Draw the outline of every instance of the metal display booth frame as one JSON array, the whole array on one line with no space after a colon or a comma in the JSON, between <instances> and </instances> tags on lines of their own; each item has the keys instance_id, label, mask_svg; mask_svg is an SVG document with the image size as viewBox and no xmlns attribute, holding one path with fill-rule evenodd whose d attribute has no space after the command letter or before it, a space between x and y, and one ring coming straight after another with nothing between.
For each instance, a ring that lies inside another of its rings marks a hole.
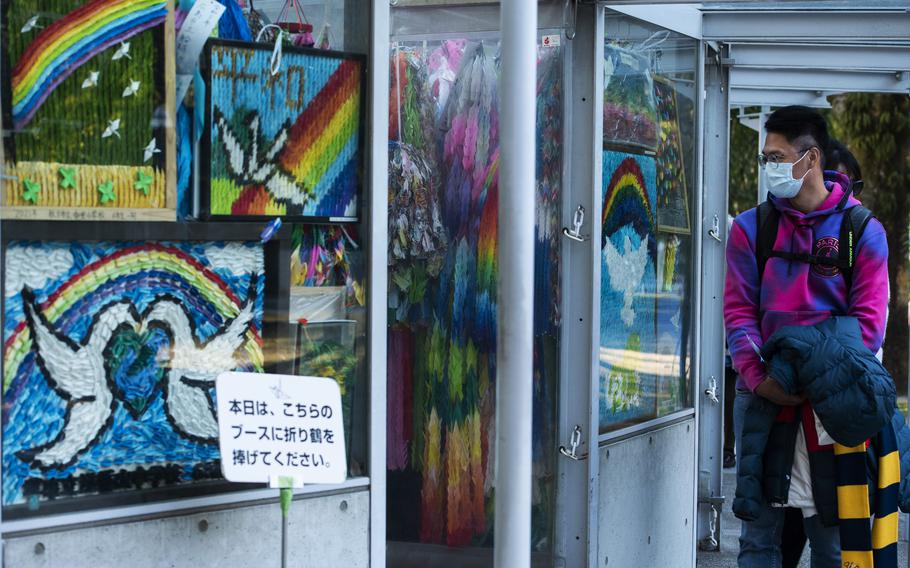
<instances>
[{"instance_id":1,"label":"metal display booth frame","mask_svg":"<svg viewBox=\"0 0 910 568\"><path fill-rule=\"evenodd\" d=\"M716 220L726 219L730 108L750 105L765 106L799 103L825 107L827 95L852 91L907 92L910 87L910 11L900 6L860 9L832 7L762 9L753 2L732 2L696 5L673 2L652 3L622 2L574 3L578 18L570 54L571 72L566 88L567 164L569 190L563 197L562 222L571 227L572 208L567 206L569 197L600 219L600 200L595 198L602 173L598 153L602 127L603 90L601 46L605 10L612 10L699 39L697 126L695 208L693 212L694 259L698 259L694 290L692 386L694 408L604 435L598 432L595 339L599 324L597 289L601 275L595 247L578 247L564 241L561 252L566 274L589 284L578 294L564 295L562 308L566 323L562 339L558 439L565 444L576 424L583 426L582 452L590 452L690 420L698 433L694 446L696 469L683 482L698 487L691 507L696 522L687 524L693 545L687 555L695 565L696 543L716 544L720 533L718 509L725 500L720 486L723 408L723 343L722 306L725 237ZM390 24L392 8L387 0L371 0L368 36L366 168L363 210L370 247L368 270L369 477L349 479L343 486L309 487L296 493L299 497L370 488L370 566L386 565L386 301L388 286L387 229L388 133ZM568 566L601 566L602 556L598 550L598 459L583 461L560 460L555 524L559 529L554 549ZM263 489L0 523L0 537L175 515L277 501L272 491ZM563 11L562 3L540 3L543 20ZM499 13L495 6L453 0L447 3ZM592 242L600 242L600 226L594 222L590 228ZM400 5L435 5L439 2L399 0ZM776 37L766 37L772 18Z\"/></svg>"}]
</instances>

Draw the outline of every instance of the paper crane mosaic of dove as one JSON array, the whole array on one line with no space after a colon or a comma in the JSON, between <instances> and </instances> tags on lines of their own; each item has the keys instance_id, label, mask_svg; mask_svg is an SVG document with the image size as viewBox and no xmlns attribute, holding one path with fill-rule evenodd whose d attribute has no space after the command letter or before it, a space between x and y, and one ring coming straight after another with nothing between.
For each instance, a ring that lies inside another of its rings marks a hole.
<instances>
[{"instance_id":1,"label":"paper crane mosaic of dove","mask_svg":"<svg viewBox=\"0 0 910 568\"><path fill-rule=\"evenodd\" d=\"M89 449L111 423L114 406L114 397L107 379L104 361L104 349L117 330L124 325L136 327L138 319L137 311L127 302L119 302L107 305L98 312L94 324L81 344L60 333L39 309L33 293L27 289L22 293L25 312L29 323L37 356L37 362L49 384L57 394L67 402L64 425L57 437L43 446L21 452L19 457L41 468L66 467L74 463L79 455Z\"/></svg>"},{"instance_id":2,"label":"paper crane mosaic of dove","mask_svg":"<svg viewBox=\"0 0 910 568\"><path fill-rule=\"evenodd\" d=\"M610 238L605 239L603 254L604 260L608 269L610 285L612 289L623 294L623 306L620 313L621 319L626 326L631 326L636 318L633 306L634 295L642 280L648 260L648 250L649 236L645 236L637 248L633 250L631 240L628 234L625 234L623 240L623 253L618 251Z\"/></svg>"},{"instance_id":3,"label":"paper crane mosaic of dove","mask_svg":"<svg viewBox=\"0 0 910 568\"><path fill-rule=\"evenodd\" d=\"M127 299L104 306L97 312L83 341L78 343L58 330L42 312L32 290L24 289L22 293L25 312L32 334L37 363L49 385L67 403L64 424L59 434L46 444L18 453L20 459L42 469L65 468L76 462L79 456L91 448L111 425L117 402L105 365L105 349L118 331L125 327L142 334L155 327L166 331L171 347L165 362L164 408L168 420L176 432L185 437L206 443L216 443L218 434L217 420L210 392L219 373L238 368L236 353L246 341L245 335L253 319L254 297L252 293L234 318L226 321L218 331L203 342L199 340L186 306L169 296L156 297L143 317ZM249 290L255 290L255 280Z\"/></svg>"},{"instance_id":4,"label":"paper crane mosaic of dove","mask_svg":"<svg viewBox=\"0 0 910 568\"><path fill-rule=\"evenodd\" d=\"M218 426L214 405L209 392L219 374L236 368L234 354L245 341L244 335L253 317L253 303L248 301L238 315L224 326L205 343L200 345L192 328L191 320L184 305L171 299L165 299L157 303L143 322L143 331L154 325L164 325L172 335L172 351L166 383L165 400L166 413L174 429L186 437L210 443L218 440Z\"/></svg>"},{"instance_id":5,"label":"paper crane mosaic of dove","mask_svg":"<svg viewBox=\"0 0 910 568\"><path fill-rule=\"evenodd\" d=\"M255 112L249 112L243 121L249 130L245 143L241 142L241 137L235 133L222 113L215 108L213 120L223 149L227 157L228 170L233 180L241 186L262 186L278 201L302 208L312 199L312 192L290 174L282 169L278 163L277 157L283 148L288 138L289 125L285 125L269 140L262 135L259 115Z\"/></svg>"}]
</instances>

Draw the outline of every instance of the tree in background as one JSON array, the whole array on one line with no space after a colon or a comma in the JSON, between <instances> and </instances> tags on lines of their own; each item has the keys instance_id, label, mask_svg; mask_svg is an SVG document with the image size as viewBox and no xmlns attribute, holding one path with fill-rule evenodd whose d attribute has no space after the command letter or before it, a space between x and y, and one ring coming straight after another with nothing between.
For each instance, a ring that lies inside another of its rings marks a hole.
<instances>
[{"instance_id":1,"label":"tree in background","mask_svg":"<svg viewBox=\"0 0 910 568\"><path fill-rule=\"evenodd\" d=\"M891 296L889 307L890 312L884 347L884 364L894 378L899 392L906 393L908 378L908 343L910 336L908 325L908 302L910 295L908 284L908 227L910 223L910 115L910 97L903 95L854 93L831 98L833 111L829 116L832 134L843 142L854 154L860 163L865 180L865 188L861 196L863 203L872 210L886 230L889 249L888 264Z\"/></svg>"},{"instance_id":2,"label":"tree in background","mask_svg":"<svg viewBox=\"0 0 910 568\"><path fill-rule=\"evenodd\" d=\"M758 143L758 132L740 123L737 111L731 111L730 126L730 136L729 203L728 210L731 215L735 216L755 206L757 198L758 168L757 156L759 152ZM746 112L757 111L757 108L745 109Z\"/></svg>"}]
</instances>

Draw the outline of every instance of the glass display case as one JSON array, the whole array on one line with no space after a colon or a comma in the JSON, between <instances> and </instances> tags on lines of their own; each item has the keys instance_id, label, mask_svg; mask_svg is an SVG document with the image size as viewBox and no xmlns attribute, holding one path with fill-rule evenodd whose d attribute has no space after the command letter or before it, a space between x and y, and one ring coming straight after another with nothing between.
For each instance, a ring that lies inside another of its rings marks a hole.
<instances>
[{"instance_id":1,"label":"glass display case","mask_svg":"<svg viewBox=\"0 0 910 568\"><path fill-rule=\"evenodd\" d=\"M221 371L329 376L342 386L349 477L367 475L369 400L366 378L366 263L369 251L369 195L365 190L366 60L362 30L370 28L370 13L348 9L349 2L197 2L211 17L172 0L115 1L42 0L5 2L1 11L3 135L0 201L3 289L3 404L2 499L4 523L25 519L53 526L55 514L90 511L106 519L115 507L169 501L176 510L188 498L221 496L254 486L224 482L220 465L214 382ZM221 177L249 194L247 211L229 207L218 220L193 217L200 189L211 186L198 140L204 139L217 148ZM260 116L258 103L286 106L284 115ZM280 30L288 55L271 62ZM315 121L322 126L317 134L303 126ZM257 31L269 24L272 33L257 38ZM348 225L327 224L340 215ZM312 209L326 214L294 215Z\"/></svg>"},{"instance_id":2,"label":"glass display case","mask_svg":"<svg viewBox=\"0 0 910 568\"><path fill-rule=\"evenodd\" d=\"M619 14L607 13L603 39L604 75L602 215L599 370L600 374L600 431L604 433L691 407L692 290L695 277L691 231L695 182L696 116L695 88L698 41Z\"/></svg>"},{"instance_id":3,"label":"glass display case","mask_svg":"<svg viewBox=\"0 0 910 568\"><path fill-rule=\"evenodd\" d=\"M431 554L434 565L459 565L469 548L492 547L494 499L493 459L495 448L497 223L499 159L499 33L458 32L438 35L415 33L447 8L393 16L390 73L390 95L388 409L388 514L389 563L406 562L414 552ZM533 493L532 548L538 556L552 553L556 486L556 416L559 374L560 316L560 224L563 159L565 52L559 45L551 45L541 31L538 54L537 159L537 215L535 251L534 338ZM449 553L431 553L437 544L447 544ZM478 30L490 23L478 20Z\"/></svg>"}]
</instances>

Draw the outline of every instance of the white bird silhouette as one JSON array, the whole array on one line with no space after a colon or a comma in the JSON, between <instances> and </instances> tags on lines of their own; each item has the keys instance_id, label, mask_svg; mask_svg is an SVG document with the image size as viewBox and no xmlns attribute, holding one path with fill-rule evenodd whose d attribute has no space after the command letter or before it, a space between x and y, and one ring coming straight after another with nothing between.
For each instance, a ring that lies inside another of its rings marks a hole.
<instances>
[{"instance_id":1,"label":"white bird silhouette","mask_svg":"<svg viewBox=\"0 0 910 568\"><path fill-rule=\"evenodd\" d=\"M112 303L102 308L84 340L80 345L57 330L40 311L30 290L24 289L22 293L25 312L32 336L38 364L51 388L68 403L63 428L53 440L39 447L18 453L20 458L43 469L64 468L74 463L79 455L91 447L109 426L114 404L114 398L106 377L104 350L114 333L123 326L137 327L135 311L130 304L123 302Z\"/></svg>"},{"instance_id":2,"label":"white bird silhouette","mask_svg":"<svg viewBox=\"0 0 910 568\"><path fill-rule=\"evenodd\" d=\"M43 28L37 24L41 15L36 15L29 18L26 22L21 29L21 33L27 33L35 29Z\"/></svg>"},{"instance_id":3,"label":"white bird silhouette","mask_svg":"<svg viewBox=\"0 0 910 568\"><path fill-rule=\"evenodd\" d=\"M100 71L90 71L88 78L85 79L81 85L82 89L90 88L97 86L98 80L100 75Z\"/></svg>"},{"instance_id":4,"label":"white bird silhouette","mask_svg":"<svg viewBox=\"0 0 910 568\"><path fill-rule=\"evenodd\" d=\"M637 250L633 251L630 238L627 233L624 237L624 250L621 255L613 245L611 239L607 238L603 251L603 256L608 269L610 284L613 290L623 293L624 304L619 315L626 326L631 326L634 321L635 315L632 305L635 292L639 286L643 277L648 258L648 246L649 236L645 236Z\"/></svg>"},{"instance_id":5,"label":"white bird silhouette","mask_svg":"<svg viewBox=\"0 0 910 568\"><path fill-rule=\"evenodd\" d=\"M157 140L154 138L152 138L143 150L144 161L149 161L153 156L153 155L161 152L161 150L157 148Z\"/></svg>"},{"instance_id":6,"label":"white bird silhouette","mask_svg":"<svg viewBox=\"0 0 910 568\"><path fill-rule=\"evenodd\" d=\"M165 326L173 334L171 343L173 348L166 381L165 402L166 413L174 429L186 437L209 443L217 442L218 428L214 404L209 393L219 373L236 369L235 353L245 341L244 336L252 318L253 303L251 298L234 319L227 323L204 344L199 345L184 306L171 299L164 298L156 303L142 325L142 332L153 326Z\"/></svg>"},{"instance_id":7,"label":"white bird silhouette","mask_svg":"<svg viewBox=\"0 0 910 568\"><path fill-rule=\"evenodd\" d=\"M125 57L131 60L131 56L129 55L130 47L130 42L122 42L118 48L112 56L112 60L118 60Z\"/></svg>"},{"instance_id":8,"label":"white bird silhouette","mask_svg":"<svg viewBox=\"0 0 910 568\"><path fill-rule=\"evenodd\" d=\"M141 83L140 81L130 80L129 85L124 89L122 94L122 98L124 98L135 95L138 91L140 87Z\"/></svg>"},{"instance_id":9,"label":"white bird silhouette","mask_svg":"<svg viewBox=\"0 0 910 568\"><path fill-rule=\"evenodd\" d=\"M119 131L121 119L117 118L119 119L109 120L108 125L102 134L102 138L107 138L112 136L121 137Z\"/></svg>"},{"instance_id":10,"label":"white bird silhouette","mask_svg":"<svg viewBox=\"0 0 910 568\"><path fill-rule=\"evenodd\" d=\"M277 155L283 148L287 140L289 127L285 125L273 136L273 141L267 150L263 152L259 148L260 136L260 117L254 113L249 123L248 147L244 148L232 131L223 115L216 110L215 123L223 147L228 156L227 166L234 181L242 186L264 186L276 200L292 203L302 207L311 198L305 187L289 174L278 167Z\"/></svg>"}]
</instances>

